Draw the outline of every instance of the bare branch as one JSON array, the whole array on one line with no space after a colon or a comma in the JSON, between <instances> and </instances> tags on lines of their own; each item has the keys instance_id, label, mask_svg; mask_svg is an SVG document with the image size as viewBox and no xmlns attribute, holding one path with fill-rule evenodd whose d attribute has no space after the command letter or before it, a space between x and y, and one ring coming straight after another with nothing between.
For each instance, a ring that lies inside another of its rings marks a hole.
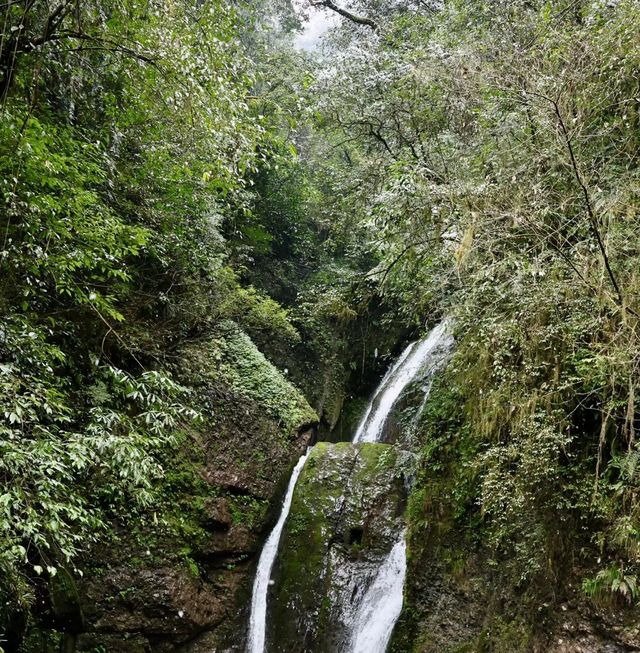
<instances>
[{"instance_id":1,"label":"bare branch","mask_svg":"<svg viewBox=\"0 0 640 653\"><path fill-rule=\"evenodd\" d=\"M615 293L616 302L621 309L636 317L640 317L637 312L627 305L619 284L612 268L600 229L599 222L593 207L589 190L581 172L574 149L571 135L568 129L557 100L542 94L531 91L525 91L526 94L541 98L551 104L562 135L563 140L569 156L571 169L582 194L591 232L596 242L602 258L608 278Z\"/></svg>"},{"instance_id":2,"label":"bare branch","mask_svg":"<svg viewBox=\"0 0 640 653\"><path fill-rule=\"evenodd\" d=\"M380 29L378 24L368 17L360 16L338 6L331 0L318 0L310 3L315 7L323 7L328 9L357 24L366 26L376 31Z\"/></svg>"}]
</instances>

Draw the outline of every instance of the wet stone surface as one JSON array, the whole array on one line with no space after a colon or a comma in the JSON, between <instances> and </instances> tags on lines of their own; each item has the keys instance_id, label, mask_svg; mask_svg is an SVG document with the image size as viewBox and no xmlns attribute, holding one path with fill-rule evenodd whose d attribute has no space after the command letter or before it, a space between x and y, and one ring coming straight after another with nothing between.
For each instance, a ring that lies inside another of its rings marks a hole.
<instances>
[{"instance_id":1,"label":"wet stone surface","mask_svg":"<svg viewBox=\"0 0 640 653\"><path fill-rule=\"evenodd\" d=\"M329 652L342 650L349 639L351 625L362 599L404 527L405 487L398 456L393 447L382 444L335 444L319 443L313 450L299 479L272 576L274 582L269 598L267 651L272 652Z\"/></svg>"}]
</instances>

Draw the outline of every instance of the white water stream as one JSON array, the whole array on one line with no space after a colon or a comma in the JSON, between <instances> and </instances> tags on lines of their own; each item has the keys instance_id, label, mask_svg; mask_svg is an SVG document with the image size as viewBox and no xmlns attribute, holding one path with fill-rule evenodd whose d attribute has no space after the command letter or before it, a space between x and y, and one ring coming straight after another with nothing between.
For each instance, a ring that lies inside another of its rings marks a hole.
<instances>
[{"instance_id":1,"label":"white water stream","mask_svg":"<svg viewBox=\"0 0 640 653\"><path fill-rule=\"evenodd\" d=\"M385 653L396 622L402 610L404 584L406 572L406 551L405 532L401 532L398 540L382 563L374 580L367 590L360 603L351 626L351 641L348 653ZM385 376L376 391L353 438L353 442L380 442L384 437L384 427L394 406L405 388L422 373L432 374L444 361L453 343L449 321L445 320L432 330L424 340L410 344ZM430 382L425 388L427 394L430 389Z\"/></svg>"},{"instance_id":2,"label":"white water stream","mask_svg":"<svg viewBox=\"0 0 640 653\"><path fill-rule=\"evenodd\" d=\"M353 443L366 442L376 442L381 440L384 434L383 429L393 407L403 391L425 366L436 367L441 362L448 351L452 340L449 321L445 320L432 330L424 340L412 343L406 348L395 364L385 376L376 391L353 438Z\"/></svg>"},{"instance_id":3,"label":"white water stream","mask_svg":"<svg viewBox=\"0 0 640 653\"><path fill-rule=\"evenodd\" d=\"M402 608L404 583L406 571L406 552L405 535L403 531L398 540L380 566L374 580L366 591L358 605L352 622L349 649L343 653L385 653L395 625ZM392 409L404 389L424 370L431 372L437 369L445 358L453 342L449 323L445 320L430 332L424 340L410 344L386 374L373 396L353 438L352 443L381 441L384 436L384 427ZM247 653L265 653L267 601L270 578L283 528L289 512L296 483L308 456L308 451L298 462L291 476L280 516L261 553L253 589L250 622Z\"/></svg>"},{"instance_id":4,"label":"white water stream","mask_svg":"<svg viewBox=\"0 0 640 653\"><path fill-rule=\"evenodd\" d=\"M250 653L263 653L265 645L266 627L267 599L271 573L276 556L283 528L290 509L296 483L309 454L309 451L298 460L290 479L279 519L266 542L261 553L253 587L247 651Z\"/></svg>"},{"instance_id":5,"label":"white water stream","mask_svg":"<svg viewBox=\"0 0 640 653\"><path fill-rule=\"evenodd\" d=\"M385 653L396 622L401 612L403 603L403 590L406 571L406 550L405 535L404 531L381 566L374 581L367 590L363 597L353 622L352 629L352 638L349 653Z\"/></svg>"}]
</instances>

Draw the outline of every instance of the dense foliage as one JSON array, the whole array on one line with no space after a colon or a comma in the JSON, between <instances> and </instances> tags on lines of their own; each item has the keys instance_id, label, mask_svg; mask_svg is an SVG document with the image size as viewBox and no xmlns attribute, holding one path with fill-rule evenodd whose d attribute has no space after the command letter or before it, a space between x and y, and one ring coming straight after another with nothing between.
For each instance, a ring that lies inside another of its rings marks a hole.
<instances>
[{"instance_id":1,"label":"dense foliage","mask_svg":"<svg viewBox=\"0 0 640 653\"><path fill-rule=\"evenodd\" d=\"M168 501L157 496L171 456L209 407L180 374L180 352L211 346L221 384L258 402L288 428L313 419L303 400L269 364L274 363L300 387L329 429L338 424L346 395L365 392L384 359L403 337L449 313L455 320L458 345L445 381L422 423L423 463L411 508L415 539L423 536L434 507L445 501L457 526L471 526L507 585L543 601L574 564L586 594L599 603L631 604L637 599L640 568L640 450L637 437L639 203L640 107L638 0L495 0L306 2L294 8L290 2L13 0L0 5L0 188L3 209L0 230L0 549L0 631L23 630L40 588L60 571L82 574L78 556L91 542L112 537L114 525L147 518ZM296 52L290 40L311 4L341 19L314 53ZM429 491L430 479L440 472L444 478Z\"/></svg>"},{"instance_id":2,"label":"dense foliage","mask_svg":"<svg viewBox=\"0 0 640 653\"><path fill-rule=\"evenodd\" d=\"M235 8L222 3L94 2L28 0L2 4L0 52L0 159L3 211L0 262L0 394L3 414L0 429L0 592L3 606L0 630L14 647L12 630L21 630L42 578L52 578L63 568L76 572L77 555L97 539L108 537L114 521L123 523L153 513L167 452L184 440L178 435L200 416L188 389L171 380L173 354L182 344L204 335L223 319L234 319L250 332L265 332L273 341L293 342L299 337L281 306L240 281L223 234L242 216L249 216L255 203L254 177L293 155L283 150L279 119L265 116L252 93L260 72L248 56L239 35L259 26L251 8Z\"/></svg>"},{"instance_id":3,"label":"dense foliage","mask_svg":"<svg viewBox=\"0 0 640 653\"><path fill-rule=\"evenodd\" d=\"M346 192L353 212L370 231L369 246L380 259L370 276L401 306L407 320L432 321L436 312L454 315L459 343L447 377L456 398L453 440L438 438L439 429L451 432L449 415L426 430L425 468L417 498L444 468L459 488L444 495L449 502L460 502L459 525L471 523L492 551L504 585L514 585L538 601L551 599L559 580L571 574L574 563L582 567L584 591L593 598L628 606L637 598L640 531L637 460L638 294L638 39L640 24L637 2L510 2L478 3L451 0L440 6L408 7L389 2L383 14L376 3L360 2L358 12L374 19L374 26L352 20L333 35L326 54L331 62L317 78L322 123L340 148L346 148L356 184ZM438 515L437 502L426 499L413 516L421 524Z\"/></svg>"},{"instance_id":4,"label":"dense foliage","mask_svg":"<svg viewBox=\"0 0 640 653\"><path fill-rule=\"evenodd\" d=\"M358 314L345 305L345 283L328 272L334 264L351 276L344 251L351 238L325 214L324 196L311 181L315 163L300 160L297 149L309 139L301 125L312 114L305 97L312 79L310 62L291 48L291 33L300 23L289 1L228 3L212 0L198 3L18 0L0 5L0 186L3 204L0 253L0 396L2 404L0 431L0 639L14 651L27 627L46 606L57 578L83 575L82 555L97 542L109 542L122 526L177 523L171 493L199 486L198 471L177 471L195 428L214 428L233 414L213 416L209 388L253 402L279 424L278 438L317 418L306 403L254 348L253 343L301 386L327 420L335 421L350 373L347 331L358 332ZM191 352L200 346L205 369L188 379ZM207 392L193 390L206 377ZM335 286L327 298L323 286Z\"/></svg>"}]
</instances>

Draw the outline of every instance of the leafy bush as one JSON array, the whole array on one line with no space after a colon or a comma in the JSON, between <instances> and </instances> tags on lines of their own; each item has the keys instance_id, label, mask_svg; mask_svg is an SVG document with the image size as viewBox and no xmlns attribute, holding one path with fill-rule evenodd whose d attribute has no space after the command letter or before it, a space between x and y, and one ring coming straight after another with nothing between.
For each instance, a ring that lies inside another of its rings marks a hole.
<instances>
[{"instance_id":1,"label":"leafy bush","mask_svg":"<svg viewBox=\"0 0 640 653\"><path fill-rule=\"evenodd\" d=\"M3 483L0 498L0 565L6 578L23 588L28 578L45 573L55 576L58 565L74 565L78 552L107 533L111 519L130 518L137 510L149 507L154 500L154 483L164 473L157 456L175 443L174 432L181 424L196 417L196 413L181 402L188 391L160 372L144 372L136 377L110 366L94 363L93 386L87 390L94 400L90 406L78 406L78 397L63 374L65 358L61 350L48 342L46 332L28 324L24 318L14 317L4 322L0 343L0 402L4 409L0 426L0 477Z\"/></svg>"},{"instance_id":2,"label":"leafy bush","mask_svg":"<svg viewBox=\"0 0 640 653\"><path fill-rule=\"evenodd\" d=\"M607 602L614 598L618 597L629 604L638 598L638 579L636 575L625 573L622 567L614 565L608 568L600 570L594 578L588 579L584 579L582 586L585 593L592 598L601 601Z\"/></svg>"}]
</instances>

